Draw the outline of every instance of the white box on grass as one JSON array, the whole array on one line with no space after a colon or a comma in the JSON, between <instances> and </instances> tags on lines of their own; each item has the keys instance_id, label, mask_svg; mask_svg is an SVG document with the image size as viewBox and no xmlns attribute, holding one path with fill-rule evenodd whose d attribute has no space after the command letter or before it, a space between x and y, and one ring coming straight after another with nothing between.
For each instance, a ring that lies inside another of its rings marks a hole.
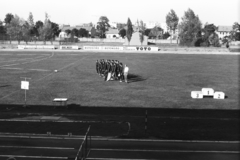
<instances>
[{"instance_id":1,"label":"white box on grass","mask_svg":"<svg viewBox=\"0 0 240 160\"><path fill-rule=\"evenodd\" d=\"M191 93L191 97L195 99L202 99L203 98L203 94L202 91L192 91Z\"/></svg>"},{"instance_id":2,"label":"white box on grass","mask_svg":"<svg viewBox=\"0 0 240 160\"><path fill-rule=\"evenodd\" d=\"M214 94L214 90L211 88L202 88L203 97L204 96L213 96Z\"/></svg>"},{"instance_id":3,"label":"white box on grass","mask_svg":"<svg viewBox=\"0 0 240 160\"><path fill-rule=\"evenodd\" d=\"M217 99L225 99L225 93L223 92L215 92L214 95L214 97L212 98Z\"/></svg>"}]
</instances>

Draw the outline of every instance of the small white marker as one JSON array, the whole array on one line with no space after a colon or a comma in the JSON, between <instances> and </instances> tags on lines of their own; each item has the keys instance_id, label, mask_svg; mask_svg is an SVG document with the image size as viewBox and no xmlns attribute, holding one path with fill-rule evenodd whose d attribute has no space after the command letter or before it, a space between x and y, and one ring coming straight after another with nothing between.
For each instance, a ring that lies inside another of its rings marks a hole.
<instances>
[{"instance_id":1,"label":"small white marker","mask_svg":"<svg viewBox=\"0 0 240 160\"><path fill-rule=\"evenodd\" d=\"M54 72L59 72L56 70L54 70Z\"/></svg>"}]
</instances>

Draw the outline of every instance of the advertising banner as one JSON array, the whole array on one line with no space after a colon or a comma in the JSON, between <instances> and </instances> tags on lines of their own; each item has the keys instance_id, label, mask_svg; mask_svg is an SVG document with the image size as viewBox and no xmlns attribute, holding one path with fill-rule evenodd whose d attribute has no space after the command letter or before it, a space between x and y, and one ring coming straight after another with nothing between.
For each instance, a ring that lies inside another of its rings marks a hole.
<instances>
[{"instance_id":1,"label":"advertising banner","mask_svg":"<svg viewBox=\"0 0 240 160\"><path fill-rule=\"evenodd\" d=\"M18 49L25 49L25 46L23 45L18 45Z\"/></svg>"},{"instance_id":2,"label":"advertising banner","mask_svg":"<svg viewBox=\"0 0 240 160\"><path fill-rule=\"evenodd\" d=\"M110 51L119 50L123 50L123 47L115 46L83 46L83 49L86 50L112 50Z\"/></svg>"},{"instance_id":3,"label":"advertising banner","mask_svg":"<svg viewBox=\"0 0 240 160\"><path fill-rule=\"evenodd\" d=\"M136 50L139 51L158 51L158 47L144 47L140 46L142 47L136 47Z\"/></svg>"},{"instance_id":4,"label":"advertising banner","mask_svg":"<svg viewBox=\"0 0 240 160\"><path fill-rule=\"evenodd\" d=\"M75 50L78 50L79 48L79 46L60 46L60 49Z\"/></svg>"}]
</instances>

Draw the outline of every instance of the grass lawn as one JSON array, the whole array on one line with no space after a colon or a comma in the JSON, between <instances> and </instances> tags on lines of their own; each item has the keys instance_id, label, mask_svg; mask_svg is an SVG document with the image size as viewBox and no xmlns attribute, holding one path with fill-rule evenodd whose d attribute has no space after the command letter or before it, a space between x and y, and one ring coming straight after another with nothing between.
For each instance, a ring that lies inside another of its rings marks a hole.
<instances>
[{"instance_id":1,"label":"grass lawn","mask_svg":"<svg viewBox=\"0 0 240 160\"><path fill-rule=\"evenodd\" d=\"M92 123L92 135L105 136L121 136L126 133L128 127L125 122L130 122L131 126L131 131L127 137L132 138L140 137L145 137L145 111L148 110L148 137L163 139L220 140L239 140L239 55L216 55L164 54L111 53L85 52L60 52L56 51L50 52L33 52L29 51L13 52L0 51L0 112L0 119L19 117L51 115L62 116L72 120L93 121L101 121L104 123ZM54 134L66 134L71 131L74 134L84 134L88 125L83 123L78 124L40 123L36 125L35 123L15 122L0 122L0 132L46 133L50 131ZM96 59L117 59L130 67L129 80L128 84L115 81L105 82L96 74L95 63ZM197 99L192 99L190 95L191 91L196 90L200 90L208 87L212 88L216 91L222 91L226 93L227 98L223 100L216 100L211 98ZM30 90L27 91L27 104L32 107L26 109L21 107L24 102L24 91L20 89L21 77L30 77ZM68 109L59 107L55 109L52 102L53 98L63 98L65 97L69 98ZM58 69L58 73L53 71Z\"/></svg>"},{"instance_id":2,"label":"grass lawn","mask_svg":"<svg viewBox=\"0 0 240 160\"><path fill-rule=\"evenodd\" d=\"M123 107L169 108L208 109L239 109L239 55L201 55L167 54L147 54L125 53L69 52L21 52L0 52L0 71L1 75L0 80L0 104L24 104L24 91L20 89L20 85L21 77L30 77L30 89L27 93L27 103L31 105L52 105L52 98L69 98L68 104L74 104L84 106ZM115 81L105 82L96 74L95 63L96 59L117 59L130 67L128 84ZM216 100L211 98L199 99L192 99L190 95L191 91L198 90L209 87L217 91L223 91L227 97L225 100ZM59 70L55 74L54 70Z\"/></svg>"}]
</instances>

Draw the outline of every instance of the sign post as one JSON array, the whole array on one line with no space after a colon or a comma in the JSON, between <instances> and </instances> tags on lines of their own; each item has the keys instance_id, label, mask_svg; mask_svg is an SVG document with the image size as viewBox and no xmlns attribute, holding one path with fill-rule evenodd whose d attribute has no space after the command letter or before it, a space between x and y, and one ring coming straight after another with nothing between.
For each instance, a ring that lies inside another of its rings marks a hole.
<instances>
[{"instance_id":1,"label":"sign post","mask_svg":"<svg viewBox=\"0 0 240 160\"><path fill-rule=\"evenodd\" d=\"M147 137L147 127L148 119L147 115L148 115L147 111L146 109L145 118L145 134Z\"/></svg>"},{"instance_id":2,"label":"sign post","mask_svg":"<svg viewBox=\"0 0 240 160\"><path fill-rule=\"evenodd\" d=\"M24 107L28 106L26 104L26 99L27 101L26 96L26 91L29 90L29 81L28 83L27 79L32 79L30 78L25 77L21 77L19 78L24 78L24 81L21 81L21 89L25 90L25 101L24 99L25 102Z\"/></svg>"}]
</instances>

